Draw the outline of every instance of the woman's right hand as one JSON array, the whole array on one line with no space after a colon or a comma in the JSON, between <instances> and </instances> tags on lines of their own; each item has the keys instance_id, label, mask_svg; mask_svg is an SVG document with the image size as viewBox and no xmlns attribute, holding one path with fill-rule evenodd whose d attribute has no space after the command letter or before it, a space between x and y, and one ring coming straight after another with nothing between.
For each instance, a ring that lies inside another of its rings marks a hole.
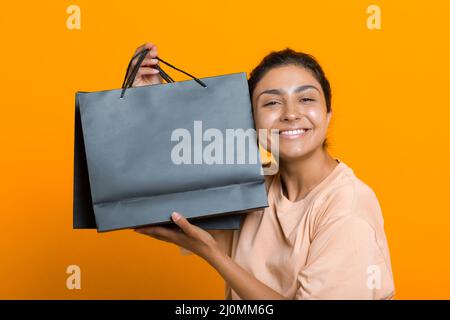
<instances>
[{"instance_id":1,"label":"woman's right hand","mask_svg":"<svg viewBox=\"0 0 450 320\"><path fill-rule=\"evenodd\" d=\"M148 42L141 46L136 49L135 54L144 49L147 48L150 50L147 54L140 67L137 73L134 81L132 87L144 86L146 85L161 84L162 80L158 69L154 68L154 66L159 65L159 60L155 58L158 54L156 45L152 43ZM132 69L136 64L138 58L135 58L132 63Z\"/></svg>"}]
</instances>

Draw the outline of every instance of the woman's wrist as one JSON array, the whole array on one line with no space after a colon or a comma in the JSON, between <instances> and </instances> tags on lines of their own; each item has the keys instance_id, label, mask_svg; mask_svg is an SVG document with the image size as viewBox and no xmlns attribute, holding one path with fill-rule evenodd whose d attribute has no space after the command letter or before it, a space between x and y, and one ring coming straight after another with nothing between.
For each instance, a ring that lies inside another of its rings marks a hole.
<instances>
[{"instance_id":1,"label":"woman's wrist","mask_svg":"<svg viewBox=\"0 0 450 320\"><path fill-rule=\"evenodd\" d=\"M222 260L226 257L226 255L220 248L218 244L214 241L215 242L208 246L206 252L204 256L205 260L212 266L213 266L215 269L218 264Z\"/></svg>"}]
</instances>

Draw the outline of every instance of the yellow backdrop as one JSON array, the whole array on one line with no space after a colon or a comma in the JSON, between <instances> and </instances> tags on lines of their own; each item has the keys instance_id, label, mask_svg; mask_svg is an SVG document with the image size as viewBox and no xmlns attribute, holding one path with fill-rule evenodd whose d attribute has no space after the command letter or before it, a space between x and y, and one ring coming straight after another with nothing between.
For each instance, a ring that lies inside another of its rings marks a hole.
<instances>
[{"instance_id":1,"label":"yellow backdrop","mask_svg":"<svg viewBox=\"0 0 450 320\"><path fill-rule=\"evenodd\" d=\"M313 54L320 60L332 83L334 116L329 137L331 153L352 167L357 175L374 189L382 206L391 254L398 299L419 298L450 298L450 246L449 173L450 106L448 102L449 48L448 42L450 2L440 0L418 1L357 0L349 1L322 0L314 1L209 1L111 1L3 1L0 12L1 50L0 185L0 298L40 299L161 298L223 298L223 281L213 268L197 256L182 256L176 246L127 231L104 233L72 230L72 200L74 95L77 90L89 91L119 88L129 59L137 46L147 41L156 43L162 58L200 77L251 70L266 53L288 47ZM68 265L78 265L81 269L81 290L69 290L66 286ZM367 7L374 4L381 8L381 29L369 30ZM80 7L80 29L72 29L67 26L71 4ZM188 79L182 74L172 70L171 75L179 80Z\"/></svg>"}]
</instances>

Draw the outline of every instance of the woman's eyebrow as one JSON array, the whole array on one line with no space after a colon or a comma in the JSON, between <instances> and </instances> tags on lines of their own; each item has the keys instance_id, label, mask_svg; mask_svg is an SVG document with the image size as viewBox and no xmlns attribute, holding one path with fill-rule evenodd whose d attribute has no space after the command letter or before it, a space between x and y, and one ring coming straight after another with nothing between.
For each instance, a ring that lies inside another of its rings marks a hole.
<instances>
[{"instance_id":1,"label":"woman's eyebrow","mask_svg":"<svg viewBox=\"0 0 450 320\"><path fill-rule=\"evenodd\" d=\"M258 94L257 98L258 98L263 94L272 94L281 95L287 91L284 89L267 89ZM297 87L296 87L293 92L296 93L298 93L304 91L308 89L314 89L320 92L320 91L316 86L312 85L305 85Z\"/></svg>"}]
</instances>

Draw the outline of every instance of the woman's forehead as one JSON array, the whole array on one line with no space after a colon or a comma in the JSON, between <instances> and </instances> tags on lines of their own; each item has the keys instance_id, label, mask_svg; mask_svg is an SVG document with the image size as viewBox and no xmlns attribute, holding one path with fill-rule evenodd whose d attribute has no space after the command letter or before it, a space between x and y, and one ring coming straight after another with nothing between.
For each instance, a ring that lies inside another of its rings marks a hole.
<instances>
[{"instance_id":1,"label":"woman's forehead","mask_svg":"<svg viewBox=\"0 0 450 320\"><path fill-rule=\"evenodd\" d=\"M292 65L283 66L274 68L268 71L261 79L255 87L255 91L269 88L272 89L291 88L304 85L310 85L320 86L310 70L303 67Z\"/></svg>"},{"instance_id":2,"label":"woman's forehead","mask_svg":"<svg viewBox=\"0 0 450 320\"><path fill-rule=\"evenodd\" d=\"M293 92L296 88L309 86L317 88L317 91L321 92L321 86L310 70L303 67L292 65L288 65L286 66L277 67L268 71L257 84L253 93L253 98L256 98L260 96L262 92L274 90L274 91Z\"/></svg>"}]
</instances>

